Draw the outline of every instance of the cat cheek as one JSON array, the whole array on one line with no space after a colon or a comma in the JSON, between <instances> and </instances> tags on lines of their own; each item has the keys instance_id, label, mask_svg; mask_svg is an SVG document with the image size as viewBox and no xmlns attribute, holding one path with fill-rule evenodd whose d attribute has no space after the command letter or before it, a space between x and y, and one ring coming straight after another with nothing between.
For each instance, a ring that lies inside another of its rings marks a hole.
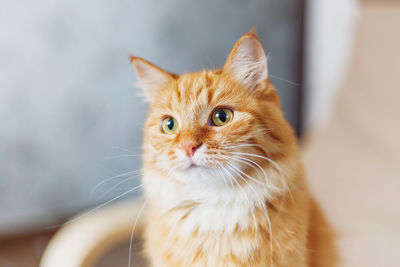
<instances>
[{"instance_id":1,"label":"cat cheek","mask_svg":"<svg viewBox=\"0 0 400 267\"><path fill-rule=\"evenodd\" d=\"M160 154L164 154L167 149L166 149L168 145L167 144L167 143L162 141L158 136L157 136L150 138L150 144L154 151L154 153Z\"/></svg>"},{"instance_id":2,"label":"cat cheek","mask_svg":"<svg viewBox=\"0 0 400 267\"><path fill-rule=\"evenodd\" d=\"M174 154L170 155L168 156L170 157L168 157L170 161L175 161L177 158L178 157Z\"/></svg>"}]
</instances>

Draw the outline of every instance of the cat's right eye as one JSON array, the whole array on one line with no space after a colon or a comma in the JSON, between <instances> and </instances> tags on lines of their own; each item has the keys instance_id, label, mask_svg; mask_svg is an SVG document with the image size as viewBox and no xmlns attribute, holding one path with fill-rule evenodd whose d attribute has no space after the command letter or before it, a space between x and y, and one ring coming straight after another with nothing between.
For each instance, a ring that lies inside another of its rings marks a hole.
<instances>
[{"instance_id":1,"label":"cat's right eye","mask_svg":"<svg viewBox=\"0 0 400 267\"><path fill-rule=\"evenodd\" d=\"M161 128L162 128L163 133L170 135L177 133L178 129L178 123L175 118L171 117L166 117L162 122Z\"/></svg>"}]
</instances>

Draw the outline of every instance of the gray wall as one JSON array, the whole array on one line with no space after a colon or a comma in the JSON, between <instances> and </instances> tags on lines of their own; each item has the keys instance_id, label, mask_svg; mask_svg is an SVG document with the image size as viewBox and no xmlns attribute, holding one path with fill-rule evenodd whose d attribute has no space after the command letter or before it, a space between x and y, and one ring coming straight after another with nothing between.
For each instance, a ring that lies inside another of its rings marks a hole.
<instances>
[{"instance_id":1,"label":"gray wall","mask_svg":"<svg viewBox=\"0 0 400 267\"><path fill-rule=\"evenodd\" d=\"M128 58L128 54L141 56L173 72L193 71L209 67L216 68L222 66L228 53L237 39L255 25L268 55L272 80L279 89L287 117L296 125L299 86L283 81L280 77L299 84L300 45L300 1L278 0L263 1L215 0L197 1L177 0L163 1L159 0L141 1L113 0L36 0L0 0L0 230L0 235L33 227L52 224L59 218L83 208L106 201L139 183L137 178L123 184L104 197L104 192L126 177L119 177L103 186L91 197L90 191L98 183L108 177L140 168L140 156L109 158L113 156L131 153L124 149L140 154L141 129L146 113L146 106L137 95L138 90L130 85L135 79Z\"/></svg>"}]
</instances>

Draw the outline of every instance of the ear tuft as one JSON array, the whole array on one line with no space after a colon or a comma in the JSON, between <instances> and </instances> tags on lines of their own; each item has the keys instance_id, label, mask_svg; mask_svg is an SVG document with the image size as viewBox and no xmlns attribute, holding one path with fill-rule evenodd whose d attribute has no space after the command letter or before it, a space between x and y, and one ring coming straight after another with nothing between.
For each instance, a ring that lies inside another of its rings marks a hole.
<instances>
[{"instance_id":1,"label":"ear tuft","mask_svg":"<svg viewBox=\"0 0 400 267\"><path fill-rule=\"evenodd\" d=\"M138 57L130 56L130 60L133 66L138 78L139 87L142 89L147 100L150 102L154 101L154 100L157 95L159 90L164 87L174 79L176 75L167 72L147 61L143 59Z\"/></svg>"},{"instance_id":2,"label":"ear tuft","mask_svg":"<svg viewBox=\"0 0 400 267\"><path fill-rule=\"evenodd\" d=\"M252 27L249 31L249 32L246 33L245 36L251 36L257 39L258 39L258 35L256 27Z\"/></svg>"},{"instance_id":3,"label":"ear tuft","mask_svg":"<svg viewBox=\"0 0 400 267\"><path fill-rule=\"evenodd\" d=\"M223 70L235 79L244 85L252 89L256 87L268 78L267 58L260 42L259 42L255 28L253 28L246 34L239 39L233 48L224 66Z\"/></svg>"}]
</instances>

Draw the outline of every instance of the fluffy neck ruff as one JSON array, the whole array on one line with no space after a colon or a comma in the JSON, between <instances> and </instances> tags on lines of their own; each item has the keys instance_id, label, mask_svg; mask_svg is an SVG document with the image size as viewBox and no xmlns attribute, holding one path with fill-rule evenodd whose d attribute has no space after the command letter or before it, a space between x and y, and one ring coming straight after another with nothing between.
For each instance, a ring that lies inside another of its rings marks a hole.
<instances>
[{"instance_id":1,"label":"fluffy neck ruff","mask_svg":"<svg viewBox=\"0 0 400 267\"><path fill-rule=\"evenodd\" d=\"M270 167L264 170L268 176L269 182L256 176L258 172L248 173L249 176L258 178L260 182L249 180L244 181L244 179L236 183L226 177L222 178L217 176L227 175L218 171L199 172L186 177L192 181L189 183L183 183L173 179L167 178L166 175L157 170L145 171L143 181L145 188L146 197L150 200L151 209L163 216L165 226L173 228L179 225L179 233L184 235L189 234L195 229L200 232L231 232L238 229L244 230L249 229L256 230L261 220L266 220L267 205L269 201L281 196L287 192L285 185L286 177L289 173L283 173ZM227 181L227 183L220 183L204 182L204 180L209 181ZM261 218L256 214L263 214Z\"/></svg>"}]
</instances>

